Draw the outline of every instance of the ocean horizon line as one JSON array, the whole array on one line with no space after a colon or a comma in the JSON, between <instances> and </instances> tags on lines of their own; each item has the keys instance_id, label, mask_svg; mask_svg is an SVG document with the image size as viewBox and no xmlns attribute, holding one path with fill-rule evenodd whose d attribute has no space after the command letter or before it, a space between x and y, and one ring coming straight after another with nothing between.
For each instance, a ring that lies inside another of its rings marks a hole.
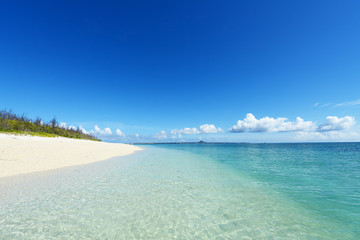
<instances>
[{"instance_id":1,"label":"ocean horizon line","mask_svg":"<svg viewBox=\"0 0 360 240\"><path fill-rule=\"evenodd\" d=\"M198 142L192 142L188 141L186 142L152 142L132 143L127 143L125 144L140 145L149 145L168 144L343 144L356 143L360 143L359 141L349 142L351 141L343 142L209 142L201 141L203 142L196 141Z\"/></svg>"}]
</instances>

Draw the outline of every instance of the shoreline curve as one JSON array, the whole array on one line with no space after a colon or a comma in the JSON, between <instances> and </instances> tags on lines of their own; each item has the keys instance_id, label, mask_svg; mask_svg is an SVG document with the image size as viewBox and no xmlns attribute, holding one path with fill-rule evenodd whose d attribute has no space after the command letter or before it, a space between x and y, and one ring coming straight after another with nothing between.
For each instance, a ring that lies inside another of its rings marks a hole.
<instances>
[{"instance_id":1,"label":"shoreline curve","mask_svg":"<svg viewBox=\"0 0 360 240\"><path fill-rule=\"evenodd\" d=\"M13 176L30 173L59 169L65 167L78 166L109 159L115 157L119 157L131 154L144 149L137 146L127 144L117 143L96 142L96 141L73 139L60 137L54 138L39 137L23 135L17 135L0 133L0 178Z\"/></svg>"}]
</instances>

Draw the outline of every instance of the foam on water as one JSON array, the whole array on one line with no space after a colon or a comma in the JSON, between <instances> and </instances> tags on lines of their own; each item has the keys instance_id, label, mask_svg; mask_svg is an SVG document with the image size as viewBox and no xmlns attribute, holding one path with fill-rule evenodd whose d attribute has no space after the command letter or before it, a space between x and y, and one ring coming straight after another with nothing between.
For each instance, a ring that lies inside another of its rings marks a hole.
<instances>
[{"instance_id":1,"label":"foam on water","mask_svg":"<svg viewBox=\"0 0 360 240\"><path fill-rule=\"evenodd\" d=\"M260 167L255 168L238 160L236 165L231 156L235 156L234 149L230 150L226 148L214 150L211 146L203 147L184 146L178 147L164 146L163 148L146 146L147 150L130 156L106 161L78 168L72 168L41 176L34 176L11 179L13 189L5 189L0 200L0 239L192 239L349 239L357 239L359 235L350 224L317 211L318 204L312 205L310 197L305 195L296 201L288 188L293 188L292 183L280 185L274 165L267 164L275 179L270 179ZM256 166L264 164L257 158ZM3 181L2 186L9 186L8 181ZM251 150L246 149L253 152L249 156L259 156ZM353 221L359 212L354 211ZM303 201L310 201L308 208ZM27 183L25 192L23 183ZM348 211L342 208L336 211ZM21 198L16 198L21 191ZM269 157L269 153L261 153Z\"/></svg>"}]
</instances>

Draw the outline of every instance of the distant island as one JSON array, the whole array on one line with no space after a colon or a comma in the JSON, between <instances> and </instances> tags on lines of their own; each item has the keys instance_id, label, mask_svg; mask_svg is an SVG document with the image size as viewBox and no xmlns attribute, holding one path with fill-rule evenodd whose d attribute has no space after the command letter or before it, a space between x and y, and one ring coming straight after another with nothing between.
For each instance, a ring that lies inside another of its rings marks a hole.
<instances>
[{"instance_id":1,"label":"distant island","mask_svg":"<svg viewBox=\"0 0 360 240\"><path fill-rule=\"evenodd\" d=\"M82 132L80 128L71 128L61 127L57 121L55 117L47 123L43 122L41 118L37 117L35 120L28 118L25 114L19 115L15 114L10 110L0 110L0 132L9 133L26 134L34 136L49 137L55 137L59 136L68 138L83 139L98 141L102 141L91 134L86 134Z\"/></svg>"}]
</instances>

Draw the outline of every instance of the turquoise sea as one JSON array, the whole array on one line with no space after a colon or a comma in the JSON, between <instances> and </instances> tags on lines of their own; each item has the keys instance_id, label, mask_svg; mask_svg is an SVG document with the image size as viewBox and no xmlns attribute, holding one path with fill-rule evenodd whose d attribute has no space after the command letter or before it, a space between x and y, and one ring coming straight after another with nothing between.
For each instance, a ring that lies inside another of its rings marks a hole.
<instances>
[{"instance_id":1,"label":"turquoise sea","mask_svg":"<svg viewBox=\"0 0 360 240\"><path fill-rule=\"evenodd\" d=\"M84 166L0 179L0 239L360 239L360 143L308 143L306 144L200 144L144 145L145 150L126 157L116 158Z\"/></svg>"}]
</instances>

